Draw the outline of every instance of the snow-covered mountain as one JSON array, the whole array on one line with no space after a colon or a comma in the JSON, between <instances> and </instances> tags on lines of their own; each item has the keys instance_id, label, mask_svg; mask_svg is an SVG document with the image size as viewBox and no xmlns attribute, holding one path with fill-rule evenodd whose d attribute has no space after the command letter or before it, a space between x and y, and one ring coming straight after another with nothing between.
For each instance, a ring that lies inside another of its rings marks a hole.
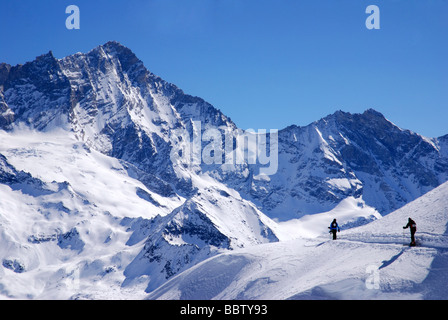
<instances>
[{"instance_id":1,"label":"snow-covered mountain","mask_svg":"<svg viewBox=\"0 0 448 320\"><path fill-rule=\"evenodd\" d=\"M237 154L251 153L250 147L235 143L246 134L219 110L200 98L191 96L148 71L132 51L116 42L109 42L88 52L57 59L49 52L23 65L0 64L0 260L0 291L2 296L16 298L142 298L168 280L214 256L223 257L229 252L278 242L281 247L286 240L314 237L322 233L315 223L337 216L346 229L380 218L419 197L448 180L448 136L430 139L397 127L376 111L368 109L363 115L338 112L304 127L291 126L278 132L278 170L269 175L259 173L265 164L254 163L245 158L239 163L208 163L173 157L179 146L188 142L182 132L193 138L215 132L219 138L213 153L225 157L228 147L224 142L230 141L230 150ZM264 141L267 151L276 142L272 134ZM205 152L209 146L207 141L200 141L199 152Z\"/></svg>"},{"instance_id":2,"label":"snow-covered mountain","mask_svg":"<svg viewBox=\"0 0 448 320\"><path fill-rule=\"evenodd\" d=\"M281 300L288 299L384 299L388 300L401 299L446 299L448 295L448 284L446 274L448 263L448 235L447 231L448 217L448 182L383 218L363 226L341 232L338 240L334 241L324 236L265 244L218 255L205 261L175 277L159 288L148 295L147 299L220 299L224 300L243 299ZM417 247L409 247L409 231L402 233L410 215L417 223ZM316 220L322 229L328 224Z\"/></svg>"},{"instance_id":3,"label":"snow-covered mountain","mask_svg":"<svg viewBox=\"0 0 448 320\"><path fill-rule=\"evenodd\" d=\"M277 174L271 177L270 181L253 180L244 190L250 199L259 205L268 216L285 220L306 214L322 212L330 210L342 200L349 196L362 197L366 204L377 209L383 215L391 212L422 195L448 180L448 165L446 136L438 139L429 139L410 131L401 129L389 121L382 114L370 109L362 114L351 114L339 111L305 127L291 126L279 132L279 169Z\"/></svg>"},{"instance_id":4,"label":"snow-covered mountain","mask_svg":"<svg viewBox=\"0 0 448 320\"><path fill-rule=\"evenodd\" d=\"M13 132L0 131L0 152L1 156L0 177L0 255L2 263L0 270L1 295L5 297L20 298L66 299L71 298L140 298L147 288L151 288L204 259L221 252L278 240L276 235L278 226L251 203L241 198L238 193L207 177L196 176L194 183L198 190L189 200L178 195L162 196L148 189L145 184L129 175L130 169L117 159L103 154L87 146L65 131L40 132L20 130Z\"/></svg>"},{"instance_id":5,"label":"snow-covered mountain","mask_svg":"<svg viewBox=\"0 0 448 320\"><path fill-rule=\"evenodd\" d=\"M139 173L135 174L138 179L143 176L153 190L164 195L176 193L190 196L195 192L189 174L200 171L211 173L215 178L238 191L272 218L283 220L330 210L347 196L362 197L366 203L385 215L448 180L447 137L429 139L396 126L379 113L371 109L362 114L351 114L340 111L305 127L291 126L279 132L278 171L264 180L257 177L259 166L250 164L246 161L229 172L222 165L188 164L188 171L169 160L173 146L177 143L176 130L182 128L191 134L198 129L193 122L200 122L203 133L209 126L231 134L233 138L238 137L238 129L225 115L202 99L184 94L180 89L150 73L130 50L116 42L109 42L85 54L80 53L61 59L56 59L51 52L23 65L12 67L6 64L0 65L0 128L7 130L23 125L42 131L63 128L71 131L89 147L126 162Z\"/></svg>"}]
</instances>

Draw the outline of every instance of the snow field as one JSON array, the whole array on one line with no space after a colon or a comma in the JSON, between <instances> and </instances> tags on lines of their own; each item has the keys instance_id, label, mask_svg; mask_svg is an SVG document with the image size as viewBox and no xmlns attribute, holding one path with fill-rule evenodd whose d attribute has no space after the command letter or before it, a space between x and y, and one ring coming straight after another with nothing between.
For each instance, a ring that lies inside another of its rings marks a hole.
<instances>
[{"instance_id":1,"label":"snow field","mask_svg":"<svg viewBox=\"0 0 448 320\"><path fill-rule=\"evenodd\" d=\"M29 132L7 133L0 131L0 151L17 170L29 171L32 176L44 182L47 192L23 185L16 190L0 184L0 233L2 265L0 269L0 293L3 298L48 299L334 299L419 299L448 297L447 282L444 276L447 270L447 257L448 187L447 183L383 218L360 199L349 197L331 211L284 222L275 222L265 216L236 192L205 176L193 176L194 183L202 190L189 201L200 211L209 213L208 217L222 233L235 238L232 251L219 254L187 269L159 287L148 286L152 276L144 273L138 264L135 276L127 279L124 271L141 252L147 235L131 228L123 219L150 219L158 215L164 217L183 204L185 200L177 197L163 198L145 188L143 184L129 177L119 161L91 150L66 134ZM409 242L409 231L401 229L407 222L408 217L412 217L418 224L417 240L421 247L410 248L404 245ZM327 227L334 217L343 228L336 241L329 240ZM267 226L280 241L268 244L260 235ZM135 194L140 187L158 202L159 207ZM171 245L182 247L193 239L170 238ZM178 215L182 220L189 212Z\"/></svg>"},{"instance_id":2,"label":"snow field","mask_svg":"<svg viewBox=\"0 0 448 320\"><path fill-rule=\"evenodd\" d=\"M303 238L255 246L212 258L180 274L148 295L148 299L327 299L446 299L448 295L447 279L445 275L448 270L447 260L446 229L448 218L448 182L391 214L366 225L341 232L339 240L333 241L322 235L307 239ZM403 238L402 228L410 215L418 224L417 239L422 245L418 247L408 247L410 231L406 230L406 238ZM225 279L232 279L225 283L209 282L209 276L219 274ZM190 287L188 283L195 283L196 287Z\"/></svg>"},{"instance_id":3,"label":"snow field","mask_svg":"<svg viewBox=\"0 0 448 320\"><path fill-rule=\"evenodd\" d=\"M123 270L135 257L143 246L142 241L131 246L126 245L131 234L128 226L121 224L123 218L152 217L158 214L165 215L183 202L179 197L163 198L147 190L144 185L128 176L118 161L87 148L64 132L39 133L28 131L17 133L6 133L0 130L0 151L15 168L30 173L44 183L45 193L31 186L20 186L20 190L13 190L5 185L0 185L0 253L3 265L0 269L0 295L4 298L37 299L104 298L140 298L145 289L133 290L119 286L124 281ZM145 190L161 203L159 207L135 195L138 188ZM144 288L146 284L133 283Z\"/></svg>"}]
</instances>

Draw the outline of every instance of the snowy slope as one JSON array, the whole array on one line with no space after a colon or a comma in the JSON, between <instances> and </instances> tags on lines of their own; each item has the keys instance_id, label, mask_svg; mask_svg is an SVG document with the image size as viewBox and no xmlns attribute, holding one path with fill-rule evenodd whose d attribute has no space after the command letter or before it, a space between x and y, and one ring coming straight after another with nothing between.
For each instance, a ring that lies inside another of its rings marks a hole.
<instances>
[{"instance_id":1,"label":"snowy slope","mask_svg":"<svg viewBox=\"0 0 448 320\"><path fill-rule=\"evenodd\" d=\"M161 196L147 188L145 184L129 176L128 164L94 150L63 130L44 132L29 130L19 130L11 132L0 131L0 256L1 260L0 277L0 296L14 298L62 299L74 298L139 299L148 287L155 288L177 273L220 252L277 240L278 226L249 202L241 198L238 193L206 176L195 176L196 194L188 200L177 195Z\"/></svg>"},{"instance_id":2,"label":"snowy slope","mask_svg":"<svg viewBox=\"0 0 448 320\"><path fill-rule=\"evenodd\" d=\"M446 299L448 295L448 285L446 275L448 264L448 236L447 232L448 214L448 182L402 208L369 224L340 233L340 239L334 241L325 236L266 244L216 256L182 273L148 295L147 299ZM408 247L409 238L408 230L403 236L402 226L406 224L410 215L418 224L417 240L419 247Z\"/></svg>"},{"instance_id":3,"label":"snowy slope","mask_svg":"<svg viewBox=\"0 0 448 320\"><path fill-rule=\"evenodd\" d=\"M112 297L138 297L137 290L120 290L119 284L125 281L121 270L127 266L142 248L142 243L131 246L125 245L131 234L122 222L124 217L132 218L143 217L150 218L160 214L166 214L183 202L179 197L162 198L148 190L142 183L128 176L118 160L108 157L88 148L66 134L29 132L0 133L0 153L6 157L9 165L17 170L26 170L41 184L40 188L12 188L7 185L0 184L0 235L1 239L0 254L2 266L0 270L1 296L5 297L67 299L82 291L84 286ZM159 204L137 197L137 190L143 190L149 195ZM113 294L102 286L103 282L117 290Z\"/></svg>"},{"instance_id":4,"label":"snowy slope","mask_svg":"<svg viewBox=\"0 0 448 320\"><path fill-rule=\"evenodd\" d=\"M151 291L159 286L172 276L198 263L207 258L226 251L258 245L262 243L275 242L279 241L277 234L280 234L278 227L273 221L266 217L251 204L243 200L236 193L210 182L208 186L164 218L153 220L154 229L148 231L149 236L145 242L144 248L124 272L128 282L145 275L151 276L147 291ZM214 192L213 188L220 188L220 192Z\"/></svg>"}]
</instances>

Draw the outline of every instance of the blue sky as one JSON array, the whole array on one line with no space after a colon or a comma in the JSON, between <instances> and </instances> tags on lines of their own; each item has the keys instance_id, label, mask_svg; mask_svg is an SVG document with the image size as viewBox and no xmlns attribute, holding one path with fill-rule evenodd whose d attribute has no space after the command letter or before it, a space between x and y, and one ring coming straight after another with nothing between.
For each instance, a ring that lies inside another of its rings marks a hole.
<instances>
[{"instance_id":1,"label":"blue sky","mask_svg":"<svg viewBox=\"0 0 448 320\"><path fill-rule=\"evenodd\" d=\"M86 0L22 0L10 1L2 0L0 6L0 26L2 33L0 44L0 61L14 65L28 61L50 50L59 58L78 52L85 52L110 40L116 40L129 47L144 63L150 71L175 84L189 94L200 96L221 110L243 129L281 129L291 124L306 125L338 110L355 113L373 107L401 127L432 137L448 134L448 1L444 0L168 0L130 0L124 1ZM369 30L365 27L366 7L372 4L380 8L381 30ZM73 3L80 8L81 30L67 30L65 8Z\"/></svg>"}]
</instances>

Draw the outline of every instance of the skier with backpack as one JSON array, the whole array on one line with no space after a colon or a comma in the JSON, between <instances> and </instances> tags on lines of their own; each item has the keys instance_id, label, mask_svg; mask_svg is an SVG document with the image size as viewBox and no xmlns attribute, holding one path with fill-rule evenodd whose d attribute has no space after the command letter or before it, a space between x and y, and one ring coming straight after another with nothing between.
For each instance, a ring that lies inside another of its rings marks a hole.
<instances>
[{"instance_id":1,"label":"skier with backpack","mask_svg":"<svg viewBox=\"0 0 448 320\"><path fill-rule=\"evenodd\" d=\"M336 240L337 236L336 237L337 232L340 232L340 228L337 222L336 223L336 219L334 219L330 225L329 229L331 230L329 232L333 234L333 240Z\"/></svg>"},{"instance_id":2,"label":"skier with backpack","mask_svg":"<svg viewBox=\"0 0 448 320\"><path fill-rule=\"evenodd\" d=\"M407 225L402 228L405 229L410 228L411 236L411 241L410 246L415 246L416 244L415 239L415 235L417 228L415 221L410 218L409 217Z\"/></svg>"}]
</instances>

